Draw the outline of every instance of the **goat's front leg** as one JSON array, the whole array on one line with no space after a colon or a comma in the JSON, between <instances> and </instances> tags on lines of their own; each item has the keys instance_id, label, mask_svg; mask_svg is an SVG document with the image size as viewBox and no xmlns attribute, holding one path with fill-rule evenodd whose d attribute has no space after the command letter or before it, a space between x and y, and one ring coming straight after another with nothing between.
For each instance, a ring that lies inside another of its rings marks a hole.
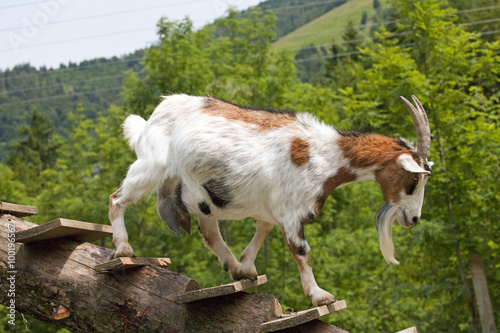
<instances>
[{"instance_id":1,"label":"goat's front leg","mask_svg":"<svg viewBox=\"0 0 500 333\"><path fill-rule=\"evenodd\" d=\"M199 223L199 231L203 238L205 246L211 250L218 258L224 270L229 272L231 279L237 280L238 276L238 272L240 265L236 258L227 246L221 236L217 220L211 217L198 217Z\"/></svg>"},{"instance_id":2,"label":"goat's front leg","mask_svg":"<svg viewBox=\"0 0 500 333\"><path fill-rule=\"evenodd\" d=\"M326 305L335 302L335 297L318 286L315 280L310 262L310 248L305 238L303 226L300 222L295 225L282 225L282 232L289 248L298 266L304 292L306 296L310 297L314 306Z\"/></svg>"},{"instance_id":3,"label":"goat's front leg","mask_svg":"<svg viewBox=\"0 0 500 333\"><path fill-rule=\"evenodd\" d=\"M237 279L244 279L257 280L257 271L254 263L258 252L267 236L272 229L273 225L269 223L262 221L257 221L256 226L256 232L250 243L248 245L243 252L240 259L241 265L239 269Z\"/></svg>"}]
</instances>

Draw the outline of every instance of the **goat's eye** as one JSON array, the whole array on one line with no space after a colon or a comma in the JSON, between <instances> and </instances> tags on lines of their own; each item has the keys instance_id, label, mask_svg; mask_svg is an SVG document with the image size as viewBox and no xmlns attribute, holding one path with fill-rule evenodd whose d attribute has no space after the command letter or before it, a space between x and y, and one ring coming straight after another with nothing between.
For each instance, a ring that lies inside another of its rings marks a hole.
<instances>
[{"instance_id":1,"label":"goat's eye","mask_svg":"<svg viewBox=\"0 0 500 333\"><path fill-rule=\"evenodd\" d=\"M418 174L412 174L412 180L417 181L418 181L420 177L419 176Z\"/></svg>"}]
</instances>

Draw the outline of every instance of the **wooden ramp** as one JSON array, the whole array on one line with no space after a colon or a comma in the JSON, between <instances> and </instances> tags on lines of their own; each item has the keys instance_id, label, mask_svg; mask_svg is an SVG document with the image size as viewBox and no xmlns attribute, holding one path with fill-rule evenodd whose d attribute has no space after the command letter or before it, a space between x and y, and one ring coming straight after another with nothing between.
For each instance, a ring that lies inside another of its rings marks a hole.
<instances>
[{"instance_id":1,"label":"wooden ramp","mask_svg":"<svg viewBox=\"0 0 500 333\"><path fill-rule=\"evenodd\" d=\"M68 238L84 242L93 242L112 235L112 227L108 225L104 225L59 218L57 219L29 229L16 232L15 236L16 242L28 244L44 241ZM99 273L109 273L113 271L125 270L136 267L148 265L163 267L168 267L171 263L170 258L163 258L135 257L131 258L123 257L111 260L95 266L94 269ZM26 206L15 205L15 206L26 207Z\"/></svg>"},{"instance_id":2,"label":"wooden ramp","mask_svg":"<svg viewBox=\"0 0 500 333\"><path fill-rule=\"evenodd\" d=\"M112 235L112 227L108 225L104 225L65 219L63 218L60 218L29 229L16 232L15 236L16 242L24 243L26 244L61 238L70 238L79 240L85 242L92 242Z\"/></svg>"},{"instance_id":3,"label":"wooden ramp","mask_svg":"<svg viewBox=\"0 0 500 333\"><path fill-rule=\"evenodd\" d=\"M131 257L133 258L125 257L120 257L101 264L94 266L94 269L99 273L110 273L113 271L119 271L137 267L142 266L148 265L157 266L165 268L169 266L171 262L170 258L162 258L140 257Z\"/></svg>"},{"instance_id":4,"label":"wooden ramp","mask_svg":"<svg viewBox=\"0 0 500 333\"><path fill-rule=\"evenodd\" d=\"M196 290L177 295L173 300L178 304L188 303L204 299L222 296L231 294L261 285L267 282L267 278L265 274L260 276L258 276L257 280L245 280L239 281L232 283L214 287Z\"/></svg>"},{"instance_id":5,"label":"wooden ramp","mask_svg":"<svg viewBox=\"0 0 500 333\"><path fill-rule=\"evenodd\" d=\"M38 210L37 207L31 206L21 205L10 203L0 201L0 215L9 214L18 217L23 217L27 216L36 215L38 214Z\"/></svg>"},{"instance_id":6,"label":"wooden ramp","mask_svg":"<svg viewBox=\"0 0 500 333\"><path fill-rule=\"evenodd\" d=\"M280 318L270 321L264 323L259 326L260 332L271 332L281 330L298 326L323 316L346 308L346 303L344 300L340 300L328 305L321 306L291 314L281 314Z\"/></svg>"}]
</instances>

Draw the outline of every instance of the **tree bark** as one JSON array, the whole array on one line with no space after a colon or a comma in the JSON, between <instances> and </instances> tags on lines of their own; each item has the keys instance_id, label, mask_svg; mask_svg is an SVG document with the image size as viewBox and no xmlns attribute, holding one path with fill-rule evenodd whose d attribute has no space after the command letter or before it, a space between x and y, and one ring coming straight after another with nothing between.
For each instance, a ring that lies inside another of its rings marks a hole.
<instances>
[{"instance_id":1,"label":"tree bark","mask_svg":"<svg viewBox=\"0 0 500 333\"><path fill-rule=\"evenodd\" d=\"M280 305L272 295L244 292L180 305L173 302L175 295L200 288L198 283L192 279L163 268L147 266L99 275L93 267L106 261L112 250L95 245L65 238L28 244L14 243L13 232L31 228L36 225L10 215L0 215L0 279L2 288L0 302L24 314L29 314L42 321L66 328L72 332L257 332L260 324L279 317ZM288 331L304 332L315 326L319 332L347 332L316 320ZM53 312L61 306L69 312L69 317L58 320L54 319Z\"/></svg>"},{"instance_id":2,"label":"tree bark","mask_svg":"<svg viewBox=\"0 0 500 333\"><path fill-rule=\"evenodd\" d=\"M497 333L491 300L489 294L486 276L480 253L472 253L468 255L469 266L471 271L473 284L480 321L483 333Z\"/></svg>"}]
</instances>

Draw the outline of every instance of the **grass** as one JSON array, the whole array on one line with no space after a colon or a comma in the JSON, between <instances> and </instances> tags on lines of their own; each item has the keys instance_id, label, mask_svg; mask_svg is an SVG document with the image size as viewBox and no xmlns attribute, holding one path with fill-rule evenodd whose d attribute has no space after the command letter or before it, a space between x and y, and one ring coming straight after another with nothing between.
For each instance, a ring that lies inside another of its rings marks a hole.
<instances>
[{"instance_id":1,"label":"grass","mask_svg":"<svg viewBox=\"0 0 500 333\"><path fill-rule=\"evenodd\" d=\"M340 41L345 30L350 21L352 25L357 26L361 24L362 15L366 10L368 17L368 23L372 22L372 19L376 12L373 6L373 0L349 0L344 4L333 9L312 21L304 25L273 43L273 46L278 49L287 49L297 51L302 47L311 45L312 44L318 46L323 45L327 46L334 41ZM380 1L383 8L387 1ZM367 29L365 29L362 35L367 35Z\"/></svg>"}]
</instances>

